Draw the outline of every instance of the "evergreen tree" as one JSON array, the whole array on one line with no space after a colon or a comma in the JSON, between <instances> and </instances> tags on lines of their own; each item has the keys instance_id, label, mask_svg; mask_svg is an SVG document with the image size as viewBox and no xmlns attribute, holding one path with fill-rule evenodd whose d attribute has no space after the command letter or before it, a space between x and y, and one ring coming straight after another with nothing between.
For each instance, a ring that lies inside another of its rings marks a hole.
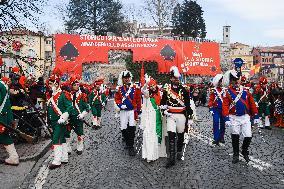
<instances>
[{"instance_id":1,"label":"evergreen tree","mask_svg":"<svg viewBox=\"0 0 284 189\"><path fill-rule=\"evenodd\" d=\"M74 0L70 0L67 10L68 14L67 18L69 18L64 22L69 30L73 30L84 29L88 31L92 31L95 34L104 35L108 32L112 32L117 34L121 34L125 29L124 15L122 13L122 5L119 1L111 0L80 0L82 1Z\"/></svg>"},{"instance_id":2,"label":"evergreen tree","mask_svg":"<svg viewBox=\"0 0 284 189\"><path fill-rule=\"evenodd\" d=\"M182 33L181 22L180 23L181 19L181 5L178 3L174 8L172 16L172 24L173 28L172 33L175 34L180 34Z\"/></svg>"},{"instance_id":3,"label":"evergreen tree","mask_svg":"<svg viewBox=\"0 0 284 189\"><path fill-rule=\"evenodd\" d=\"M155 62L144 62L145 75L147 73L148 75L152 77L156 80L158 84L162 84L169 83L169 75L167 74L162 74L158 73L158 64ZM134 82L139 82L140 80L140 76L142 65L141 63L134 63L131 55L126 59L126 68L132 73Z\"/></svg>"},{"instance_id":4,"label":"evergreen tree","mask_svg":"<svg viewBox=\"0 0 284 189\"><path fill-rule=\"evenodd\" d=\"M205 22L203 16L203 11L201 6L195 1L190 0L185 0L182 5L181 8L177 7L176 6L175 11L173 14L173 18L172 23L173 21L174 31L178 34L179 34L195 38L197 37L201 38L205 38L206 36L206 27ZM179 12L178 9L182 9Z\"/></svg>"}]
</instances>

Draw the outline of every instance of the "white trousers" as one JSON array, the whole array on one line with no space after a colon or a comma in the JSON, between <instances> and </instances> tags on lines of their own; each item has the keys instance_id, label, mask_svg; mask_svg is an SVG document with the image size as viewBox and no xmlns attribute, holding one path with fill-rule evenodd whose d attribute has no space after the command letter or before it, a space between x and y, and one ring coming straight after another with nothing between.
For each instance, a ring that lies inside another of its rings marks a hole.
<instances>
[{"instance_id":1,"label":"white trousers","mask_svg":"<svg viewBox=\"0 0 284 189\"><path fill-rule=\"evenodd\" d=\"M238 135L242 134L244 138L245 137L252 137L251 125L250 116L246 114L246 115L241 116L229 115L231 124L230 125L231 129L231 133L234 134L238 134Z\"/></svg>"},{"instance_id":2,"label":"white trousers","mask_svg":"<svg viewBox=\"0 0 284 189\"><path fill-rule=\"evenodd\" d=\"M172 114L172 115L167 117L167 131L173 132L176 133L176 132L179 133L183 133L185 128L185 126L186 118L184 114Z\"/></svg>"},{"instance_id":3,"label":"white trousers","mask_svg":"<svg viewBox=\"0 0 284 189\"><path fill-rule=\"evenodd\" d=\"M120 113L120 118L121 130L126 129L127 129L127 125L129 122L129 126L135 126L135 122L136 124L134 117L134 110L130 110L126 111L127 110L121 110Z\"/></svg>"}]
</instances>

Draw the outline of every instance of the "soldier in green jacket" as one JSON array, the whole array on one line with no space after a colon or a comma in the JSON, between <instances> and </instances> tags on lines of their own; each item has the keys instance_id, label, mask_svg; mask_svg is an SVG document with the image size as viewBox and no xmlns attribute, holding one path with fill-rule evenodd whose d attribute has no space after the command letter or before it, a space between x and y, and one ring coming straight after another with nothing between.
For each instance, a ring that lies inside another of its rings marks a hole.
<instances>
[{"instance_id":1,"label":"soldier in green jacket","mask_svg":"<svg viewBox=\"0 0 284 189\"><path fill-rule=\"evenodd\" d=\"M75 132L77 135L77 151L76 151L78 155L81 155L83 151L84 145L83 140L84 142L84 139L83 120L88 113L89 109L89 106L87 102L87 98L86 94L81 92L80 87L80 83L78 79L79 78L72 77L70 80L72 86L72 90L71 94L72 98L72 104L74 109L74 113L70 118L70 123L71 127ZM67 146L70 146L70 139L71 129L66 131L66 136L65 134L67 141Z\"/></svg>"},{"instance_id":2,"label":"soldier in green jacket","mask_svg":"<svg viewBox=\"0 0 284 189\"><path fill-rule=\"evenodd\" d=\"M60 167L62 163L68 163L68 154L65 136L66 124L70 115L74 114L74 109L72 105L72 102L70 93L61 90L60 85L60 78L54 75L52 75L49 79L50 94L50 98L48 100L47 104L48 120L53 130L52 141L54 153L54 158L52 162L49 166L50 169L54 169Z\"/></svg>"},{"instance_id":3,"label":"soldier in green jacket","mask_svg":"<svg viewBox=\"0 0 284 189\"><path fill-rule=\"evenodd\" d=\"M94 129L98 129L101 128L101 111L102 109L105 105L107 98L106 100L106 95L105 95L103 90L101 90L101 86L103 82L103 80L96 80L94 84L94 88L90 95L89 96L89 103L91 107L93 118L92 117L92 122Z\"/></svg>"},{"instance_id":4,"label":"soldier in green jacket","mask_svg":"<svg viewBox=\"0 0 284 189\"><path fill-rule=\"evenodd\" d=\"M12 138L10 137L8 132L5 126L11 126L12 120L13 122L13 117L9 96L9 90L7 85L2 81L0 81L0 144L3 144L9 156L6 160L5 158L5 164L10 165L15 165L15 166L19 164L19 157L16 151Z\"/></svg>"}]
</instances>

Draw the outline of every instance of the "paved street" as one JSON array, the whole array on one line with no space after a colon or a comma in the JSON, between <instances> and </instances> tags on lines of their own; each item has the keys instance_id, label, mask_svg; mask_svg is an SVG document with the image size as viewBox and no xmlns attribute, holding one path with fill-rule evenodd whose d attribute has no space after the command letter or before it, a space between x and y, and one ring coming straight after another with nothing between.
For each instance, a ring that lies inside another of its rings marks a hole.
<instances>
[{"instance_id":1,"label":"paved street","mask_svg":"<svg viewBox=\"0 0 284 189\"><path fill-rule=\"evenodd\" d=\"M25 188L122 188L200 188L204 189L213 188L274 188L284 188L284 132L273 127L273 131L262 130L262 133L267 143L264 143L256 129L250 150L252 161L247 165L242 158L240 163L234 165L231 163L232 153L231 145L228 133L226 134L226 146L214 147L211 144L211 118L208 113L208 108L202 107L198 107L198 114L201 121L193 127L195 131L191 133L190 143L187 149L185 161L177 162L176 166L170 169L165 169L166 158L164 158L149 164L142 159L141 156L129 157L123 148L119 126L119 121L117 117L115 119L112 104L111 100L106 108L112 111L104 111L103 116L103 128L97 131L86 127L86 148L82 156L78 156L74 151L70 157L69 163L56 170L48 170L47 166L51 157L51 153L47 153L44 157L40 159L31 172L20 187ZM73 149L75 149L75 143L73 143Z\"/></svg>"}]
</instances>

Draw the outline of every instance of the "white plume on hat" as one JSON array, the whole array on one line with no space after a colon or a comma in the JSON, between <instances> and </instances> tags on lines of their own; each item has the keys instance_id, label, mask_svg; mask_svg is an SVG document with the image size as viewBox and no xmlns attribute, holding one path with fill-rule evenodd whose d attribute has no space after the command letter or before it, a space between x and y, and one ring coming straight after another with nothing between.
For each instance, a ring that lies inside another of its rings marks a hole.
<instances>
[{"instance_id":1,"label":"white plume on hat","mask_svg":"<svg viewBox=\"0 0 284 189\"><path fill-rule=\"evenodd\" d=\"M127 71L122 71L119 75L118 81L118 85L121 86L123 85L122 77L128 74L130 75L130 81L131 81L133 76L132 75L130 71L126 70Z\"/></svg>"},{"instance_id":2,"label":"white plume on hat","mask_svg":"<svg viewBox=\"0 0 284 189\"><path fill-rule=\"evenodd\" d=\"M219 82L223 77L223 74L218 74L213 78L212 82L213 86L217 87Z\"/></svg>"},{"instance_id":3,"label":"white plume on hat","mask_svg":"<svg viewBox=\"0 0 284 189\"><path fill-rule=\"evenodd\" d=\"M173 66L169 69L171 70L169 71L174 73L174 77L179 78L181 76L177 67L175 66Z\"/></svg>"},{"instance_id":4,"label":"white plume on hat","mask_svg":"<svg viewBox=\"0 0 284 189\"><path fill-rule=\"evenodd\" d=\"M238 74L236 70L230 70L226 72L223 77L223 86L226 87L230 85L230 78L231 74L233 77L238 78Z\"/></svg>"}]
</instances>

